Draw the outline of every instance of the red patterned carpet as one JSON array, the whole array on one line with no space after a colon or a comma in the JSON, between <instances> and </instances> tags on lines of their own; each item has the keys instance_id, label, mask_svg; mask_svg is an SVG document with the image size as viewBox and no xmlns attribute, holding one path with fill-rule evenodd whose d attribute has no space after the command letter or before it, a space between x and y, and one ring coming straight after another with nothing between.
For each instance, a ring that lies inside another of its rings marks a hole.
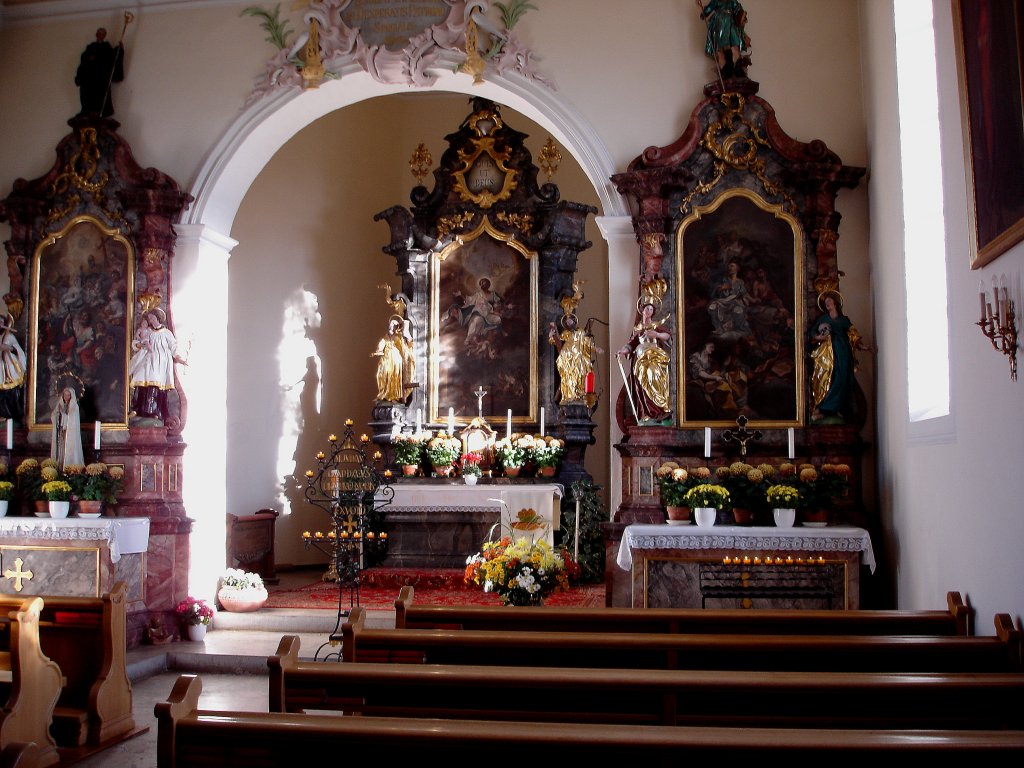
<instances>
[{"instance_id":1,"label":"red patterned carpet","mask_svg":"<svg viewBox=\"0 0 1024 768\"><path fill-rule=\"evenodd\" d=\"M439 569L435 570L375 568L364 572L359 595L359 604L370 610L392 610L400 588L407 583L415 586L415 603L439 605L501 605L500 597L492 593L485 593L478 587L463 584L463 569ZM266 608L307 608L337 610L339 596L338 585L317 580L300 587L267 586L269 597ZM605 603L604 584L578 586L569 592L555 593L545 601L547 605L601 607ZM347 588L343 595L343 606L349 606L349 594Z\"/></svg>"}]
</instances>

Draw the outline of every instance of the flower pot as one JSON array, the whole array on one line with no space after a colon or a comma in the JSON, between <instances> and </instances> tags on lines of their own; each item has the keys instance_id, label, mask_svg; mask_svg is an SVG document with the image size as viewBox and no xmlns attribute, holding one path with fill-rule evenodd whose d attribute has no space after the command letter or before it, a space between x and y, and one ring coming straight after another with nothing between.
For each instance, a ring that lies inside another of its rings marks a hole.
<instances>
[{"instance_id":1,"label":"flower pot","mask_svg":"<svg viewBox=\"0 0 1024 768\"><path fill-rule=\"evenodd\" d=\"M200 623L201 624L196 624L188 625L187 628L188 639L193 642L203 642L205 638L208 629L208 625Z\"/></svg>"},{"instance_id":2,"label":"flower pot","mask_svg":"<svg viewBox=\"0 0 1024 768\"><path fill-rule=\"evenodd\" d=\"M557 472L557 467L553 466L542 466L537 469L537 477L554 477Z\"/></svg>"},{"instance_id":3,"label":"flower pot","mask_svg":"<svg viewBox=\"0 0 1024 768\"><path fill-rule=\"evenodd\" d=\"M466 485L476 485L480 477L476 475L464 475L463 479Z\"/></svg>"},{"instance_id":4,"label":"flower pot","mask_svg":"<svg viewBox=\"0 0 1024 768\"><path fill-rule=\"evenodd\" d=\"M685 525L690 524L690 508L685 506L669 506L666 508L669 525Z\"/></svg>"},{"instance_id":5,"label":"flower pot","mask_svg":"<svg viewBox=\"0 0 1024 768\"><path fill-rule=\"evenodd\" d=\"M448 465L436 466L435 464L434 470L436 475L440 477L448 477L452 475L453 469L453 465Z\"/></svg>"},{"instance_id":6,"label":"flower pot","mask_svg":"<svg viewBox=\"0 0 1024 768\"><path fill-rule=\"evenodd\" d=\"M418 465L412 464L402 465L402 470L403 476L410 477L415 476L417 473L419 468Z\"/></svg>"},{"instance_id":7,"label":"flower pot","mask_svg":"<svg viewBox=\"0 0 1024 768\"><path fill-rule=\"evenodd\" d=\"M62 519L68 517L70 506L70 501L49 501L48 506L50 517L56 519Z\"/></svg>"},{"instance_id":8,"label":"flower pot","mask_svg":"<svg viewBox=\"0 0 1024 768\"><path fill-rule=\"evenodd\" d=\"M791 508L777 508L773 510L773 515L776 527L785 528L789 528L793 527L795 520L796 510Z\"/></svg>"},{"instance_id":9,"label":"flower pot","mask_svg":"<svg viewBox=\"0 0 1024 768\"><path fill-rule=\"evenodd\" d=\"M223 609L230 612L250 612L258 610L263 607L269 597L265 588L252 588L242 589L234 587L221 587L217 594L217 599Z\"/></svg>"},{"instance_id":10,"label":"flower pot","mask_svg":"<svg viewBox=\"0 0 1024 768\"><path fill-rule=\"evenodd\" d=\"M801 516L803 525L810 527L824 527L827 525L828 511L822 508L817 508L813 509L806 509L802 511Z\"/></svg>"},{"instance_id":11,"label":"flower pot","mask_svg":"<svg viewBox=\"0 0 1024 768\"><path fill-rule=\"evenodd\" d=\"M713 508L697 508L693 509L693 514L698 528L709 528L714 526L717 518L718 510Z\"/></svg>"},{"instance_id":12,"label":"flower pot","mask_svg":"<svg viewBox=\"0 0 1024 768\"><path fill-rule=\"evenodd\" d=\"M99 500L78 500L79 516L94 518L100 516L103 506L103 502Z\"/></svg>"},{"instance_id":13,"label":"flower pot","mask_svg":"<svg viewBox=\"0 0 1024 768\"><path fill-rule=\"evenodd\" d=\"M0 500L0 517L6 516L8 509L9 504L9 500Z\"/></svg>"},{"instance_id":14,"label":"flower pot","mask_svg":"<svg viewBox=\"0 0 1024 768\"><path fill-rule=\"evenodd\" d=\"M46 500L34 500L34 512L37 517L49 517L49 502Z\"/></svg>"},{"instance_id":15,"label":"flower pot","mask_svg":"<svg viewBox=\"0 0 1024 768\"><path fill-rule=\"evenodd\" d=\"M518 477L522 468L518 466L511 467L505 467L503 471L505 476L511 478Z\"/></svg>"},{"instance_id":16,"label":"flower pot","mask_svg":"<svg viewBox=\"0 0 1024 768\"><path fill-rule=\"evenodd\" d=\"M749 508L739 507L733 507L733 517L737 525L741 525L748 526L752 524L753 520L753 512Z\"/></svg>"}]
</instances>

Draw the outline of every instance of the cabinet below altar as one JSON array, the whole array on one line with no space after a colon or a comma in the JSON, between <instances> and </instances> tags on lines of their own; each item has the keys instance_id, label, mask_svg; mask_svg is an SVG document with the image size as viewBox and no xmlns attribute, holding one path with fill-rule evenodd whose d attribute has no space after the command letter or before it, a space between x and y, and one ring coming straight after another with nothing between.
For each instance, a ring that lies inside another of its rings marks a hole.
<instances>
[{"instance_id":1,"label":"cabinet below altar","mask_svg":"<svg viewBox=\"0 0 1024 768\"><path fill-rule=\"evenodd\" d=\"M629 572L628 604L639 607L858 609L861 564L874 571L875 561L868 531L856 527L794 528L722 526L706 529L686 526L632 525L625 527L616 560L619 569Z\"/></svg>"}]
</instances>

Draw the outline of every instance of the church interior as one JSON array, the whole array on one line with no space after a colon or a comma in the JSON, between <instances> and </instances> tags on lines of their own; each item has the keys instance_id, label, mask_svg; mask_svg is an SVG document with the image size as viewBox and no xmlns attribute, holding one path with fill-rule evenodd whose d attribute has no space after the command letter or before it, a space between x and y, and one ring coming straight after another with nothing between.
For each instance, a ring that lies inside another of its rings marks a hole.
<instances>
[{"instance_id":1,"label":"church interior","mask_svg":"<svg viewBox=\"0 0 1024 768\"><path fill-rule=\"evenodd\" d=\"M226 565L261 572L268 584L334 577L340 595L376 567L461 569L491 535L498 495L511 531L519 508L539 509L549 544L579 555L580 498L592 513L601 606L686 609L752 604L724 587L734 575L749 590L747 556L774 547L762 573L783 574L802 553L823 576L764 577L764 606L942 613L958 593L976 617L971 633L996 642L1009 632L1020 648L1024 404L1016 371L1016 306L1024 290L1024 189L1016 171L1024 141L1024 8L1018 0L639 0L331 0L257 4L250 0L1 0L0 18L0 235L7 257L0 422L7 450L0 479L0 599L43 598L43 622L112 593L124 619L119 642L137 654L178 627L182 600L215 602ZM680 467L693 490L740 465L764 479L752 528L721 507L709 527L674 524L665 478ZM256 642L230 612L214 619L206 656L236 641L259 649L286 634L302 634L304 655L318 644L308 626L276 623ZM775 523L763 493L774 473L808 494L794 524ZM418 456L404 477L400 451L425 431L462 436L449 461ZM520 479L511 449L519 435L544 435L559 457ZM828 522L813 523L804 467L824 479L840 471L845 490L821 501ZM134 684L165 701L173 675ZM73 515L46 507L65 497L52 481L69 480ZM481 464L482 478L446 477L450 465ZM342 517L350 492L364 510ZM85 500L106 500L102 512L86 512Z\"/></svg>"}]
</instances>

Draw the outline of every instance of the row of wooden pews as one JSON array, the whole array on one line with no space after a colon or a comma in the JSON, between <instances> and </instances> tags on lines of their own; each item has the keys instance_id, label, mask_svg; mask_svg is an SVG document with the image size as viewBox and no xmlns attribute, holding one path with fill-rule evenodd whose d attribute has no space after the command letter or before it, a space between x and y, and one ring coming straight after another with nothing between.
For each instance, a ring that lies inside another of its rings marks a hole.
<instances>
[{"instance_id":1,"label":"row of wooden pews","mask_svg":"<svg viewBox=\"0 0 1024 768\"><path fill-rule=\"evenodd\" d=\"M300 660L298 638L286 636L270 660L270 713L208 712L198 710L199 678L181 676L168 701L157 704L161 767L215 762L224 765L274 764L294 757L294 748L382 747L390 759L477 756L484 749L540 747L545 757L624 758L678 764L682 749L689 756L845 754L964 752L1021 756L1024 752L1024 715L1016 705L1024 691L1020 633L1007 615L996 616L994 637L969 635L970 612L956 592L947 596L948 611L857 612L749 611L648 611L608 612L573 609L446 608L414 605L412 588L402 590L402 629L368 630L362 609L355 609L343 628L343 664Z\"/></svg>"},{"instance_id":2,"label":"row of wooden pews","mask_svg":"<svg viewBox=\"0 0 1024 768\"><path fill-rule=\"evenodd\" d=\"M132 711L132 691L126 668L126 584L118 582L110 593L97 598L47 596L24 598L0 595L0 607L7 620L0 619L0 645L7 649L0 657L0 698L7 702L0 711L0 760L3 764L44 766L80 757L137 733ZM22 748L33 743L34 749Z\"/></svg>"}]
</instances>

